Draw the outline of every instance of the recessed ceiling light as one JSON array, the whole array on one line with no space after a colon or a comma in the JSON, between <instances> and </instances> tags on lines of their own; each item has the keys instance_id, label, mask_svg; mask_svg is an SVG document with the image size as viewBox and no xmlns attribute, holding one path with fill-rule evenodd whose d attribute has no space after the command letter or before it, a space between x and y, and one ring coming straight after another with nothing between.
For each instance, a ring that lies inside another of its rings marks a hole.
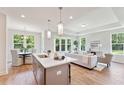
<instances>
[{"instance_id":1,"label":"recessed ceiling light","mask_svg":"<svg viewBox=\"0 0 124 93\"><path fill-rule=\"evenodd\" d=\"M86 27L86 25L84 24L82 24L81 27Z\"/></svg>"},{"instance_id":2,"label":"recessed ceiling light","mask_svg":"<svg viewBox=\"0 0 124 93\"><path fill-rule=\"evenodd\" d=\"M25 18L25 15L23 14L20 15L22 16L20 17Z\"/></svg>"},{"instance_id":3,"label":"recessed ceiling light","mask_svg":"<svg viewBox=\"0 0 124 93\"><path fill-rule=\"evenodd\" d=\"M73 16L70 16L69 19L73 19Z\"/></svg>"}]
</instances>

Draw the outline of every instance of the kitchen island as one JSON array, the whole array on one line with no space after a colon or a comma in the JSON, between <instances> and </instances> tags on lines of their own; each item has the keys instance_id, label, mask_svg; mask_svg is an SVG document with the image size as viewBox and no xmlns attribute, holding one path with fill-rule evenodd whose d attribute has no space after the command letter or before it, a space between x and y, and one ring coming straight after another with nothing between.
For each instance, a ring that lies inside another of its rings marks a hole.
<instances>
[{"instance_id":1,"label":"kitchen island","mask_svg":"<svg viewBox=\"0 0 124 93\"><path fill-rule=\"evenodd\" d=\"M70 62L72 62L76 60L77 59L74 59L69 57L65 57L65 59L63 60L54 60L54 58L52 57L42 57L41 58L42 54L33 54L33 71L36 81L38 85L66 85L70 84L71 79L70 70Z\"/></svg>"}]
</instances>

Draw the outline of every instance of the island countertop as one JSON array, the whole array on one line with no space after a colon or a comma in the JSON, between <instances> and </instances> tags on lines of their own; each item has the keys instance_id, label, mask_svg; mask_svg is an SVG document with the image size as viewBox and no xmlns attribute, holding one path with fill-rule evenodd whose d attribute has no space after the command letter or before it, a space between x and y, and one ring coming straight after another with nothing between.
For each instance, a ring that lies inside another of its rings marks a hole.
<instances>
[{"instance_id":1,"label":"island countertop","mask_svg":"<svg viewBox=\"0 0 124 93\"><path fill-rule=\"evenodd\" d=\"M69 57L65 57L65 59L63 60L54 60L54 58L52 57L42 58L38 57L43 54L41 53L36 53L32 55L37 59L39 63L41 63L44 68L48 68L61 65L66 64L71 62L76 61L76 59Z\"/></svg>"}]
</instances>

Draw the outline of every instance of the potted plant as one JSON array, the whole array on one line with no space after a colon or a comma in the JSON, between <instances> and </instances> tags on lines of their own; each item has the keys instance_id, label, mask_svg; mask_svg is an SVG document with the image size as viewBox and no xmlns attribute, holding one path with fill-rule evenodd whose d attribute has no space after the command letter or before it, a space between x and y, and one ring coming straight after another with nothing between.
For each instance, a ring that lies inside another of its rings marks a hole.
<instances>
[{"instance_id":1,"label":"potted plant","mask_svg":"<svg viewBox=\"0 0 124 93\"><path fill-rule=\"evenodd\" d=\"M23 47L19 50L22 52L26 53L28 50L28 48Z\"/></svg>"},{"instance_id":2,"label":"potted plant","mask_svg":"<svg viewBox=\"0 0 124 93\"><path fill-rule=\"evenodd\" d=\"M78 41L76 39L73 43L75 47L74 50L76 53L78 49Z\"/></svg>"},{"instance_id":3,"label":"potted plant","mask_svg":"<svg viewBox=\"0 0 124 93\"><path fill-rule=\"evenodd\" d=\"M48 57L50 55L51 51L52 50L47 50Z\"/></svg>"}]
</instances>

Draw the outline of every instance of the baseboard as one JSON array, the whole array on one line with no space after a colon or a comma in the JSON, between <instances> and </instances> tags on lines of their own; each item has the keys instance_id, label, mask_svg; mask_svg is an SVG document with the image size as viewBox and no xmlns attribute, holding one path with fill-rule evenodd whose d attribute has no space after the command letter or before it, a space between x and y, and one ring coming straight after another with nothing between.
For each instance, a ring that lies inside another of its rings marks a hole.
<instances>
[{"instance_id":1,"label":"baseboard","mask_svg":"<svg viewBox=\"0 0 124 93\"><path fill-rule=\"evenodd\" d=\"M5 73L0 73L0 76L7 75L9 73L7 72L3 72Z\"/></svg>"},{"instance_id":2,"label":"baseboard","mask_svg":"<svg viewBox=\"0 0 124 93\"><path fill-rule=\"evenodd\" d=\"M124 62L114 61L111 62L122 64L124 64Z\"/></svg>"}]
</instances>

